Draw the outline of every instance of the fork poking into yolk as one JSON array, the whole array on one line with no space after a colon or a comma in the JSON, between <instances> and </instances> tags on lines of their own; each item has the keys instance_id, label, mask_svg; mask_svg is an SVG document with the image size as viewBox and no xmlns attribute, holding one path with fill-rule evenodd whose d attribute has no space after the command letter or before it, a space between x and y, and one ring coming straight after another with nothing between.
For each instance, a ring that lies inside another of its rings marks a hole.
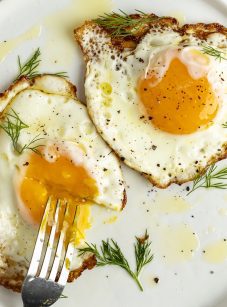
<instances>
[{"instance_id":1,"label":"fork poking into yolk","mask_svg":"<svg viewBox=\"0 0 227 307\"><path fill-rule=\"evenodd\" d=\"M78 206L77 210L78 224L81 228L77 237L83 237L83 232L89 225L89 205L98 193L98 189L95 181L90 175L83 165L77 165L67 156L62 156L60 155L52 162L47 161L43 156L32 153L26 165L26 170L23 178L20 184L20 197L23 204L23 210L28 219L34 224L40 224L48 198L52 195L56 199L61 199L67 201L69 205L69 213L66 217L68 224L70 224L75 211L75 207Z\"/></svg>"}]
</instances>

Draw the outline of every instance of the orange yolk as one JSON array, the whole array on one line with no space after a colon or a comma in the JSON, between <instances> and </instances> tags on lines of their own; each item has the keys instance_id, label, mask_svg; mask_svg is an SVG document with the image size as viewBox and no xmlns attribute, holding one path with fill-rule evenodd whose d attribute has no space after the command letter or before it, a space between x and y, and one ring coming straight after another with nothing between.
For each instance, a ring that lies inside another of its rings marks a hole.
<instances>
[{"instance_id":1,"label":"orange yolk","mask_svg":"<svg viewBox=\"0 0 227 307\"><path fill-rule=\"evenodd\" d=\"M89 227L90 208L89 204L98 193L98 189L95 180L91 177L83 166L74 164L67 156L59 156L54 162L50 163L40 155L34 153L31 155L26 167L27 168L23 179L20 186L20 196L24 206L30 218L35 224L39 224L41 222L47 201L51 194L53 197L53 203L56 203L56 199L66 200L69 204L69 211L64 223L71 225L76 211L77 221L76 229L71 227L70 231L77 243L84 237L84 230ZM62 205L60 216L61 223L63 223L63 213L65 209L65 205ZM54 209L52 205L52 210L54 213Z\"/></svg>"},{"instance_id":2,"label":"orange yolk","mask_svg":"<svg viewBox=\"0 0 227 307\"><path fill-rule=\"evenodd\" d=\"M209 125L217 113L218 107L218 101L206 76L198 79L193 79L189 73L186 66L177 58L174 58L164 76L158 84L155 85L152 83L157 82L156 76L151 74L148 79L143 79L139 81L138 92L140 98L150 119L155 126L164 131L174 134L189 134L194 132L201 127Z\"/></svg>"}]
</instances>

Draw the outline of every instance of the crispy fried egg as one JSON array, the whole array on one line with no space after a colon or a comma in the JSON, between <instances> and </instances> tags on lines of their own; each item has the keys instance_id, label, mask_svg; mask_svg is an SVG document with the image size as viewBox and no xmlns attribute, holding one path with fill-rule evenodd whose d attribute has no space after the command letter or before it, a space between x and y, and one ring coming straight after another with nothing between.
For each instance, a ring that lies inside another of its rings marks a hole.
<instances>
[{"instance_id":1,"label":"crispy fried egg","mask_svg":"<svg viewBox=\"0 0 227 307\"><path fill-rule=\"evenodd\" d=\"M226 149L227 129L222 126L227 120L226 94L227 66L226 56L227 46L226 34L213 30L209 33L205 33L203 38L196 35L196 28L201 35L203 30L200 24L190 27L185 27L188 31L179 28L174 24L160 25L155 22L133 50L126 49L122 50L115 46L108 32L93 22L89 22L75 31L75 36L83 51L87 65L85 88L88 110L97 128L103 137L126 164L142 173L152 181L156 186L164 188L173 182L180 183L191 180L206 169L209 164L226 156ZM205 48L213 48L221 52L223 58L219 59L205 52Z\"/></svg>"},{"instance_id":2,"label":"crispy fried egg","mask_svg":"<svg viewBox=\"0 0 227 307\"><path fill-rule=\"evenodd\" d=\"M0 232L0 283L15 289L19 289L31 257L37 232L37 227L41 222L46 202L51 195L53 200L60 199L69 204L70 211L66 218L66 222L70 223L76 207L76 227L69 229L76 247L82 246L85 236L85 232L90 226L90 205L97 204L115 210L121 210L125 202L124 186L119 161L106 144L98 134L87 113L85 106L77 100L75 88L63 78L46 75L30 80L22 78L0 97L1 126L6 125L8 119L15 125L18 120L26 126L21 131L15 148L10 137L4 130L0 129ZM78 256L76 252L71 267L72 273L79 269L87 258ZM26 148L19 154L22 148Z\"/></svg>"}]
</instances>

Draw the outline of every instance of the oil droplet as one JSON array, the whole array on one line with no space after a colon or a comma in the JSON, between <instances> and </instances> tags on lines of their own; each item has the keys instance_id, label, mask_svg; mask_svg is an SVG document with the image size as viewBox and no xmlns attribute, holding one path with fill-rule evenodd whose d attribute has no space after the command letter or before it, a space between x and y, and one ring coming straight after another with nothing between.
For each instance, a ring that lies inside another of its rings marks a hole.
<instances>
[{"instance_id":1,"label":"oil droplet","mask_svg":"<svg viewBox=\"0 0 227 307\"><path fill-rule=\"evenodd\" d=\"M208 234L213 233L217 230L216 229L214 226L210 225L210 227L209 225L206 233Z\"/></svg>"},{"instance_id":2,"label":"oil droplet","mask_svg":"<svg viewBox=\"0 0 227 307\"><path fill-rule=\"evenodd\" d=\"M225 216L227 216L227 208L220 208L218 211L220 215Z\"/></svg>"},{"instance_id":3,"label":"oil droplet","mask_svg":"<svg viewBox=\"0 0 227 307\"><path fill-rule=\"evenodd\" d=\"M112 92L112 87L110 83L104 82L102 83L101 83L100 87L102 91L105 95L110 95Z\"/></svg>"},{"instance_id":4,"label":"oil droplet","mask_svg":"<svg viewBox=\"0 0 227 307\"><path fill-rule=\"evenodd\" d=\"M205 260L210 263L216 263L216 264L224 262L227 258L227 241L221 240L209 245L205 248L204 249L203 256L204 260Z\"/></svg>"},{"instance_id":5,"label":"oil droplet","mask_svg":"<svg viewBox=\"0 0 227 307\"><path fill-rule=\"evenodd\" d=\"M102 223L107 224L112 224L116 222L118 217L116 215L114 216L113 216L103 221L105 222Z\"/></svg>"},{"instance_id":6,"label":"oil droplet","mask_svg":"<svg viewBox=\"0 0 227 307\"><path fill-rule=\"evenodd\" d=\"M224 194L223 197L226 202L227 200L227 194Z\"/></svg>"},{"instance_id":7,"label":"oil droplet","mask_svg":"<svg viewBox=\"0 0 227 307\"><path fill-rule=\"evenodd\" d=\"M112 8L112 4L111 0L71 0L69 5L56 13L45 18L44 25L47 31L47 42L43 49L44 54L43 58L45 59L43 62L43 67L47 63L57 63L61 66L66 66L70 67L72 62L75 57L76 48L76 44L73 35L73 29L83 22L83 21L96 18L97 16L106 12L110 12Z\"/></svg>"},{"instance_id":8,"label":"oil droplet","mask_svg":"<svg viewBox=\"0 0 227 307\"><path fill-rule=\"evenodd\" d=\"M177 213L181 213L186 211L190 209L190 204L187 203L182 197L168 194L162 192L158 192L155 199L155 205L153 206L153 210L158 212L168 214Z\"/></svg>"},{"instance_id":9,"label":"oil droplet","mask_svg":"<svg viewBox=\"0 0 227 307\"><path fill-rule=\"evenodd\" d=\"M164 257L167 262L173 263L177 263L190 260L194 255L195 251L199 248L199 241L197 236L190 227L184 224L177 224L179 225L174 225L162 226L158 235L158 247L160 255Z\"/></svg>"},{"instance_id":10,"label":"oil droplet","mask_svg":"<svg viewBox=\"0 0 227 307\"><path fill-rule=\"evenodd\" d=\"M20 44L26 41L34 39L40 36L41 32L42 29L40 25L39 25L31 28L22 34L12 39L10 39L5 42L1 42L0 45L0 62L2 62L9 53Z\"/></svg>"}]
</instances>

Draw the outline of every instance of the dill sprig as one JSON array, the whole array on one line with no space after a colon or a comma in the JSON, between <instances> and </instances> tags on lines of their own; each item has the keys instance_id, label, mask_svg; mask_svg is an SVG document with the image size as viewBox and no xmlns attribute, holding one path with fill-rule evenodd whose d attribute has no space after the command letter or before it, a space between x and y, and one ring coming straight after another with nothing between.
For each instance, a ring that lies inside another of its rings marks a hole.
<instances>
[{"instance_id":1,"label":"dill sprig","mask_svg":"<svg viewBox=\"0 0 227 307\"><path fill-rule=\"evenodd\" d=\"M227 168L219 169L216 168L218 167L214 164L210 166L205 174L201 176L199 176L193 181L193 185L192 188L187 195L188 195L196 190L200 188L212 188L223 189L227 189Z\"/></svg>"},{"instance_id":2,"label":"dill sprig","mask_svg":"<svg viewBox=\"0 0 227 307\"><path fill-rule=\"evenodd\" d=\"M116 13L114 12L110 14L107 13L94 20L96 23L105 28L111 31L111 35L114 37L125 37L134 35L138 32L148 23L150 23L157 19L158 17L150 15L138 10L135 11L141 15L137 17L139 18L134 18L123 11L119 9L120 13Z\"/></svg>"},{"instance_id":3,"label":"dill sprig","mask_svg":"<svg viewBox=\"0 0 227 307\"><path fill-rule=\"evenodd\" d=\"M63 294L61 294L59 298L61 299L65 298L64 299L69 297Z\"/></svg>"},{"instance_id":4,"label":"dill sprig","mask_svg":"<svg viewBox=\"0 0 227 307\"><path fill-rule=\"evenodd\" d=\"M79 257L87 253L91 253L95 255L97 262L97 266L113 265L118 266L125 270L133 279L137 284L140 290L143 291L142 285L139 279L139 275L143 267L152 261L153 257L151 254L150 246L151 242L148 241L149 237L146 230L146 232L143 238L136 238L135 248L136 266L136 272L133 272L127 260L121 250L117 242L112 239L103 240L100 247L100 251L95 244L90 244L86 242L86 247L79 249Z\"/></svg>"},{"instance_id":5,"label":"dill sprig","mask_svg":"<svg viewBox=\"0 0 227 307\"><path fill-rule=\"evenodd\" d=\"M227 123L226 121L223 125L222 123L223 128L227 128Z\"/></svg>"},{"instance_id":6,"label":"dill sprig","mask_svg":"<svg viewBox=\"0 0 227 307\"><path fill-rule=\"evenodd\" d=\"M215 57L215 59L220 61L223 60L227 60L226 56L225 58L225 54L224 52L214 48L215 47L213 47L209 45L202 45L202 52L205 54L207 54L211 56Z\"/></svg>"},{"instance_id":7,"label":"dill sprig","mask_svg":"<svg viewBox=\"0 0 227 307\"><path fill-rule=\"evenodd\" d=\"M140 238L136 237L136 243L134 247L135 249L136 264L136 268L137 276L139 275L143 267L149 263L153 260L153 254L152 256L150 247L151 243L149 240L148 242L149 236L146 229L146 231L145 234L143 238Z\"/></svg>"},{"instance_id":8,"label":"dill sprig","mask_svg":"<svg viewBox=\"0 0 227 307\"><path fill-rule=\"evenodd\" d=\"M13 81L17 81L21 76L25 76L30 79L38 76L41 75L41 74L38 69L41 62L41 53L39 47L30 58L23 64L21 63L21 59L19 55L18 58L18 64L19 72L15 80ZM62 71L63 72L50 73L49 75L57 76L61 77L68 78L68 76L66 72Z\"/></svg>"},{"instance_id":9,"label":"dill sprig","mask_svg":"<svg viewBox=\"0 0 227 307\"><path fill-rule=\"evenodd\" d=\"M10 114L6 114L6 117L4 122L0 126L8 135L11 138L13 147L15 151L19 154L21 154L24 150L28 149L38 154L40 154L39 150L37 149L42 145L35 145L35 143L44 138L39 138L39 134L31 140L28 144L25 144L22 148L19 144L18 141L22 130L30 127L22 121L19 117L17 113L12 109L12 113Z\"/></svg>"},{"instance_id":10,"label":"dill sprig","mask_svg":"<svg viewBox=\"0 0 227 307\"><path fill-rule=\"evenodd\" d=\"M55 73L48 73L48 75L58 76L61 77L68 78L68 74L65 72L59 72Z\"/></svg>"},{"instance_id":11,"label":"dill sprig","mask_svg":"<svg viewBox=\"0 0 227 307\"><path fill-rule=\"evenodd\" d=\"M44 145L33 145L36 143L41 140L43 140L43 138L38 137L41 135L38 135L34 137L29 143L24 145L21 149L19 153L21 154L24 150L30 150L34 152L35 153L40 155L40 152L38 148Z\"/></svg>"},{"instance_id":12,"label":"dill sprig","mask_svg":"<svg viewBox=\"0 0 227 307\"><path fill-rule=\"evenodd\" d=\"M18 60L19 72L15 80L15 81L19 79L21 76L25 75L29 78L33 78L39 75L37 68L38 68L41 61L40 57L41 55L40 49L38 48L30 58L23 64L22 65L20 56L18 56Z\"/></svg>"}]
</instances>

